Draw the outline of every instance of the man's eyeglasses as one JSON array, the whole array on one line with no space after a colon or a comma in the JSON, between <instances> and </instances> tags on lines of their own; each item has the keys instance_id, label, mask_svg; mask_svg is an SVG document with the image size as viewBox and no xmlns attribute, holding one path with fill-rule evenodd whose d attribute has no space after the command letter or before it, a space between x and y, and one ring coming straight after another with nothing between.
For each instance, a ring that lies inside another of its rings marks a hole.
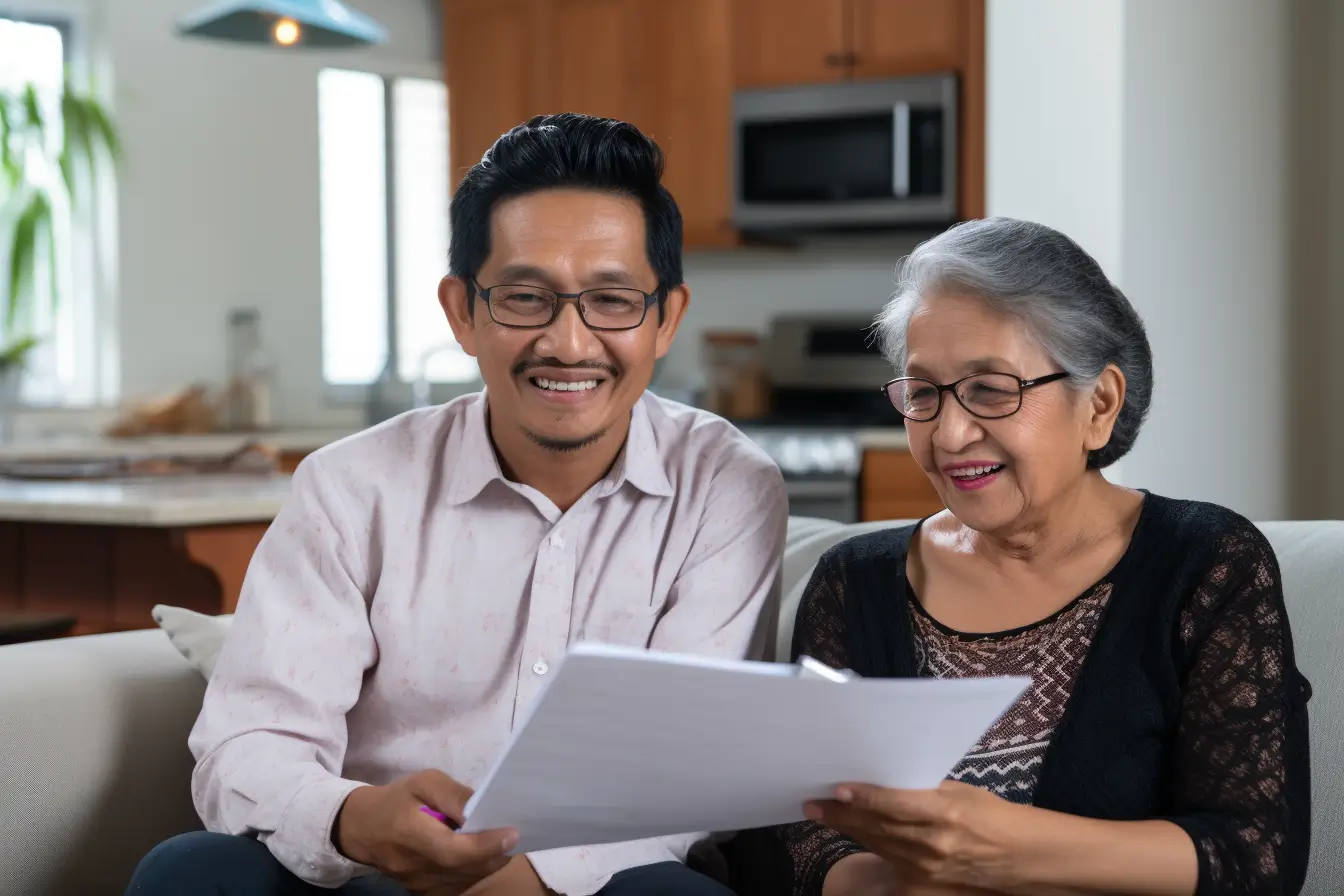
<instances>
[{"instance_id":1,"label":"man's eyeglasses","mask_svg":"<svg viewBox=\"0 0 1344 896\"><path fill-rule=\"evenodd\" d=\"M973 374L949 384L938 384L930 380L916 377L903 377L891 380L881 388L898 412L909 421L927 422L936 418L941 410L944 393L952 393L960 405L973 416L985 419L997 419L1012 415L1021 408L1023 392L1027 389L1057 381L1069 376L1068 372L1058 372L1025 381L1010 373L983 373Z\"/></svg>"},{"instance_id":2,"label":"man's eyeglasses","mask_svg":"<svg viewBox=\"0 0 1344 896\"><path fill-rule=\"evenodd\" d=\"M638 328L644 321L649 307L660 300L660 292L647 293L635 288L611 287L594 288L577 293L562 293L537 286L506 284L484 288L473 280L473 286L486 306L493 321L502 326L521 329L540 328L550 325L557 315L562 301L574 301L584 323L593 330L616 331Z\"/></svg>"}]
</instances>

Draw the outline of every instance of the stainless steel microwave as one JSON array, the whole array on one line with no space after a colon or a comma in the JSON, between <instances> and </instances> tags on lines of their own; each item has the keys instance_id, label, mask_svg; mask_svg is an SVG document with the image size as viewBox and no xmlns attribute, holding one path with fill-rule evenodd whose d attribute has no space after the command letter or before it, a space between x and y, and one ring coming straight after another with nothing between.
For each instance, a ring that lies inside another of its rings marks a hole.
<instances>
[{"instance_id":1,"label":"stainless steel microwave","mask_svg":"<svg viewBox=\"0 0 1344 896\"><path fill-rule=\"evenodd\" d=\"M841 82L781 88L742 90L734 93L732 181L735 226L744 231L794 231L883 228L910 225L947 225L957 220L958 82L953 74L879 80Z\"/></svg>"}]
</instances>

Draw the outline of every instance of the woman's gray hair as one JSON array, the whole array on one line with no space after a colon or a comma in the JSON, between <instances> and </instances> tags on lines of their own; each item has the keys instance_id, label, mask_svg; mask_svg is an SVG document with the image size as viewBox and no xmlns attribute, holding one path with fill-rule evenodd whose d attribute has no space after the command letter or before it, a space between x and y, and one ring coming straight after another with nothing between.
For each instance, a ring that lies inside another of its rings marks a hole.
<instances>
[{"instance_id":1,"label":"woman's gray hair","mask_svg":"<svg viewBox=\"0 0 1344 896\"><path fill-rule=\"evenodd\" d=\"M883 353L900 375L905 375L908 356L906 337L911 316L920 303L937 293L954 291L981 297L991 306L1025 321L1032 335L1077 388L1091 388L1107 365L1114 363L1126 377L1125 398L1107 445L1090 453L1087 466L1099 469L1115 463L1131 449L1149 409L1153 384L1152 353L1142 320L1124 294L1109 280L1095 260L1071 239L1045 225L1007 218L990 218L968 221L920 244L900 265L896 292L874 322Z\"/></svg>"}]
</instances>

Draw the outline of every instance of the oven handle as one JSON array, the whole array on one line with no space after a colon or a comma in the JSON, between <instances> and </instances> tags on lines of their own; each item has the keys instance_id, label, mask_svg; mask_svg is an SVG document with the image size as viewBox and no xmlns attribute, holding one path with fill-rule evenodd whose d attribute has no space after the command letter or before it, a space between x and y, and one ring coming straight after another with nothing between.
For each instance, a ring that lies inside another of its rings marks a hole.
<instances>
[{"instance_id":1,"label":"oven handle","mask_svg":"<svg viewBox=\"0 0 1344 896\"><path fill-rule=\"evenodd\" d=\"M822 499L851 497L857 494L857 477L836 477L828 476L824 478L786 477L785 482L787 495L792 499Z\"/></svg>"},{"instance_id":2,"label":"oven handle","mask_svg":"<svg viewBox=\"0 0 1344 896\"><path fill-rule=\"evenodd\" d=\"M893 194L897 197L904 198L910 195L910 103L901 101L893 106L893 170L892 174Z\"/></svg>"}]
</instances>

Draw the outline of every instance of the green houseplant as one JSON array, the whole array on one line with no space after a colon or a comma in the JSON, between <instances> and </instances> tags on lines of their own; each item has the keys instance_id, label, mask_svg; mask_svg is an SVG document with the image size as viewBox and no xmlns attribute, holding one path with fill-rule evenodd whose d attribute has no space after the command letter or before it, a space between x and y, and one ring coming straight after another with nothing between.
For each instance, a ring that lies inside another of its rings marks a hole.
<instances>
[{"instance_id":1,"label":"green houseplant","mask_svg":"<svg viewBox=\"0 0 1344 896\"><path fill-rule=\"evenodd\" d=\"M37 331L36 305L44 283L53 302L59 300L60 241L56 239L59 207L79 210L106 170L105 163L120 160L122 142L110 115L95 97L75 92L67 83L58 98L44 97L36 85L29 83L16 91L0 89L0 259L5 260L0 275L0 404L15 404L19 374L29 353L43 338Z\"/></svg>"}]
</instances>

